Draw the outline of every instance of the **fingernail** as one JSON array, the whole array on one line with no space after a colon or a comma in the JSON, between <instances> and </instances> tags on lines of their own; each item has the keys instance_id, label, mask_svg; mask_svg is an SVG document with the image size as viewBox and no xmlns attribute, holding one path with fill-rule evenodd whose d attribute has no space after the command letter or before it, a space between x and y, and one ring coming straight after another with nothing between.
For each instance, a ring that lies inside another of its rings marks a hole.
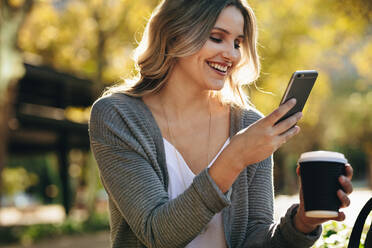
<instances>
[{"instance_id":1,"label":"fingernail","mask_svg":"<svg viewBox=\"0 0 372 248\"><path fill-rule=\"evenodd\" d=\"M294 98L292 99L291 100L291 104L295 104L297 100Z\"/></svg>"},{"instance_id":2,"label":"fingernail","mask_svg":"<svg viewBox=\"0 0 372 248\"><path fill-rule=\"evenodd\" d=\"M340 180L342 183L345 182L346 178L345 180L345 176L340 176Z\"/></svg>"}]
</instances>

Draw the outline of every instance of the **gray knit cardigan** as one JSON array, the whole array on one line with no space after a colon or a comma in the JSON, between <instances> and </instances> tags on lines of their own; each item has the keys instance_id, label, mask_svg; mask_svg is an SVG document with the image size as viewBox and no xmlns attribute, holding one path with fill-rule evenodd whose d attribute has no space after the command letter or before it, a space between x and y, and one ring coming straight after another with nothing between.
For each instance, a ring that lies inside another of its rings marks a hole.
<instances>
[{"instance_id":1,"label":"gray knit cardigan","mask_svg":"<svg viewBox=\"0 0 372 248\"><path fill-rule=\"evenodd\" d=\"M210 176L207 168L196 176L191 185L184 193L172 200L168 196L168 176L162 135L151 112L140 98L131 97L119 92L110 96L99 99L92 107L89 129L92 150L97 161L102 182L108 194L109 204L112 247L117 248L163 247L167 248L184 247L199 234L216 213L222 211L225 237L229 248L242 247L310 247L319 237L321 233L320 225L312 234L304 234L296 230L291 222L298 206L294 205L288 209L287 214L276 224L273 219L273 169L272 156L259 163L250 165L241 173L227 194L223 194ZM232 105L230 115L230 137L259 119L263 116L253 109L247 110Z\"/></svg>"}]
</instances>

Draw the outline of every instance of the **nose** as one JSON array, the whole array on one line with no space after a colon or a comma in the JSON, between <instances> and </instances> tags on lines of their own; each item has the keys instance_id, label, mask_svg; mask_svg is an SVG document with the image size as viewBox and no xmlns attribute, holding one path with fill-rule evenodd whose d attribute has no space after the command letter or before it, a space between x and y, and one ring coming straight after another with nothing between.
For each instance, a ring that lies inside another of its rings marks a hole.
<instances>
[{"instance_id":1,"label":"nose","mask_svg":"<svg viewBox=\"0 0 372 248\"><path fill-rule=\"evenodd\" d=\"M230 61L235 62L239 60L241 55L240 54L240 50L236 48L234 42L231 46L231 44L226 44L226 45L222 53L223 58Z\"/></svg>"}]
</instances>

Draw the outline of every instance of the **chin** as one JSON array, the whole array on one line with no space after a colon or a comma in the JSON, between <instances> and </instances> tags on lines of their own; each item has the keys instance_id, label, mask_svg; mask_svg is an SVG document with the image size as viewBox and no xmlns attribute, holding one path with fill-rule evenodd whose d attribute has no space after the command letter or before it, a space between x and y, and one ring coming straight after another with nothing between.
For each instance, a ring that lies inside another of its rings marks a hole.
<instances>
[{"instance_id":1,"label":"chin","mask_svg":"<svg viewBox=\"0 0 372 248\"><path fill-rule=\"evenodd\" d=\"M210 82L208 85L209 90L213 90L217 91L222 90L223 86L224 88L225 81L220 81L220 80L218 81Z\"/></svg>"}]
</instances>

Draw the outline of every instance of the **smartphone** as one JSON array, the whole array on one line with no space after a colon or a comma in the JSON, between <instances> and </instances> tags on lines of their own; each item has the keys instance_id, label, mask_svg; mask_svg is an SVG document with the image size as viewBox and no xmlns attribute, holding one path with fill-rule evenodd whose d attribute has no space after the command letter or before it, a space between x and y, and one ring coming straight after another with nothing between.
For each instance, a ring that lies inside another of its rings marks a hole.
<instances>
[{"instance_id":1,"label":"smartphone","mask_svg":"<svg viewBox=\"0 0 372 248\"><path fill-rule=\"evenodd\" d=\"M296 105L280 119L277 123L289 117L298 112L302 111L308 98L318 76L318 72L314 70L303 70L301 71L295 71L292 75L285 92L281 100L280 105L284 103L293 98L297 99Z\"/></svg>"}]
</instances>

